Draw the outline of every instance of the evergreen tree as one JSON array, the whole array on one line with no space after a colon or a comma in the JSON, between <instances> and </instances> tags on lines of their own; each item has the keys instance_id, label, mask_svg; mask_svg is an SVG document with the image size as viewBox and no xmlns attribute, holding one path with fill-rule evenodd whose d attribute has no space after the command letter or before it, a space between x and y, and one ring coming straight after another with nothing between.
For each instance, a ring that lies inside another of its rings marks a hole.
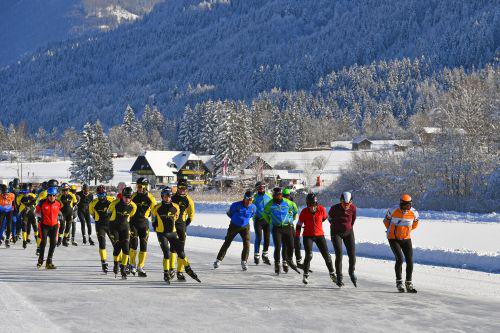
<instances>
[{"instance_id":1,"label":"evergreen tree","mask_svg":"<svg viewBox=\"0 0 500 333\"><path fill-rule=\"evenodd\" d=\"M77 148L75 154L70 170L72 178L88 183L93 180L96 184L101 181L108 182L113 176L113 164L111 156L111 149L110 144L106 136L100 123L98 122L94 125L87 123L85 125L80 138L80 144Z\"/></svg>"},{"instance_id":2,"label":"evergreen tree","mask_svg":"<svg viewBox=\"0 0 500 333\"><path fill-rule=\"evenodd\" d=\"M182 150L195 151L196 145L195 139L193 135L193 129L194 133L198 128L198 124L194 121L195 115L193 109L189 105L186 106L184 114L179 125L178 138L179 145Z\"/></svg>"},{"instance_id":3,"label":"evergreen tree","mask_svg":"<svg viewBox=\"0 0 500 333\"><path fill-rule=\"evenodd\" d=\"M94 127L95 137L95 148L94 146L95 156L97 157L95 170L96 174L94 178L95 184L99 181L107 182L112 179L114 174L111 147L108 138L104 132L103 128L99 121L97 121Z\"/></svg>"},{"instance_id":4,"label":"evergreen tree","mask_svg":"<svg viewBox=\"0 0 500 333\"><path fill-rule=\"evenodd\" d=\"M222 107L221 114L221 120L217 129L217 136L218 138L215 153L215 173L220 174L224 173L225 165L227 165L227 173L229 174L237 168L249 155L252 151L245 144L242 131L242 123L239 116L236 111L236 105L234 102L224 101L220 106Z\"/></svg>"}]
</instances>

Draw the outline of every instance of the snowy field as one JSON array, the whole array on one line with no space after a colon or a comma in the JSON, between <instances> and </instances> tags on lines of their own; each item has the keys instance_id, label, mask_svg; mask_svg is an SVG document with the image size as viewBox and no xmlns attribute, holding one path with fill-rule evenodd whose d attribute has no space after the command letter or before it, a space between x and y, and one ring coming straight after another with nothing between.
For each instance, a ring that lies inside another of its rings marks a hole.
<instances>
[{"instance_id":1,"label":"snowy field","mask_svg":"<svg viewBox=\"0 0 500 333\"><path fill-rule=\"evenodd\" d=\"M2 332L151 332L155 331L210 332L339 332L498 332L500 328L500 277L496 274L449 268L415 265L414 282L419 291L417 295L396 293L394 285L393 261L359 258L357 265L359 288L354 288L349 282L342 290L332 284L320 255L314 254L310 284L305 287L301 282L301 276L293 272L276 277L271 266L250 264L247 272L242 272L239 264L240 242L233 243L220 269L213 270L212 263L223 241L215 239L188 237L187 252L193 268L202 280L201 285L189 279L186 283L173 282L169 287L162 280L161 254L154 232L150 238L150 252L146 265L148 278L131 277L126 281L101 273L97 247L83 246L56 249L54 262L59 268L55 271L37 270L33 244L24 250L17 244L10 249L0 248L0 292L0 310L3 315Z\"/></svg>"},{"instance_id":2,"label":"snowy field","mask_svg":"<svg viewBox=\"0 0 500 333\"><path fill-rule=\"evenodd\" d=\"M71 161L66 161L44 162L23 163L22 168L22 178L18 171L18 164L5 162L0 163L0 182L2 179L11 180L15 177L21 178L23 182L41 182L53 178L62 181L70 181L70 174L69 169L71 165ZM132 179L131 175L129 171L133 164L136 158L113 158L114 175L113 179L108 183L111 185L116 185L120 182L130 183Z\"/></svg>"}]
</instances>

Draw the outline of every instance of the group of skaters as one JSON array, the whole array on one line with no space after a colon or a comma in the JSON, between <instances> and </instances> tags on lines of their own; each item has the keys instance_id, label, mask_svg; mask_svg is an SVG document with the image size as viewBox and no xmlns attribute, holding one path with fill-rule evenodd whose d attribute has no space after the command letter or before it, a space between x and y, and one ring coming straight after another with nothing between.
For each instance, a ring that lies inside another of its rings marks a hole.
<instances>
[{"instance_id":1,"label":"group of skaters","mask_svg":"<svg viewBox=\"0 0 500 333\"><path fill-rule=\"evenodd\" d=\"M0 184L0 235L7 248L18 241L21 231L23 248L30 244L31 228L36 239L37 268L56 269L53 260L55 249L59 246L78 246L75 239L76 217L80 220L83 242L93 246L91 216L95 223L102 272L108 273L106 238L113 247L113 273L125 279L130 275L147 277L145 266L151 222L163 254L164 281L169 284L175 277L179 281L186 281L185 273L195 280L201 282L191 267L185 252L187 228L193 220L195 211L194 202L187 193L188 183L186 179L179 179L176 188L166 187L161 190L161 202L157 201L149 190L149 180L141 176L136 182L136 189L126 186L119 190L115 197L107 193L105 185L98 185L94 195L85 183L79 192L75 186L52 179L43 183L37 188L31 184L20 184L17 178L8 185ZM302 269L302 283L308 284L311 271L310 267L315 243L325 262L331 281L340 287L344 286L342 267L343 245L346 249L349 260L348 274L353 285L357 287L355 241L353 228L356 220L356 207L350 192L342 192L339 203L334 205L328 210L318 202L317 194L309 193L306 197L306 207L300 211L292 196L292 191L287 188L276 187L269 193L264 182L256 182L255 191L249 190L245 192L242 200L232 203L227 213L231 221L224 242L213 265L215 270L219 267L233 239L239 234L244 242L241 260L242 271L248 270L248 259L250 251L250 222L253 221L255 233L254 254L254 263L272 265L268 254L271 235L274 243L274 270L276 274L287 273L290 269L300 274ZM384 220L388 241L396 259L395 268L397 289L401 292L417 292L412 284L413 259L412 254L411 231L417 227L419 222L418 213L412 206L412 199L407 193L401 197L399 207L388 211ZM324 221L330 222L330 233L335 255L335 264L331 258L323 228ZM406 262L406 279L403 285L402 274L403 257ZM45 249L48 237L49 241L48 255L45 261ZM305 251L304 259L301 253L302 244Z\"/></svg>"},{"instance_id":2,"label":"group of skaters","mask_svg":"<svg viewBox=\"0 0 500 333\"><path fill-rule=\"evenodd\" d=\"M37 188L31 184L20 184L17 178L8 185L0 184L0 207L1 239L7 249L18 240L22 229L23 249L30 243L31 228L36 242L37 268L41 268L45 264L45 269L57 269L53 261L55 249L60 246L66 247L78 245L75 239L76 217L80 220L84 245L88 241L93 247L91 216L95 223L102 272L108 273L106 238L110 241L113 248L113 273L126 279L129 274L147 277L145 265L150 227L149 222L151 218L163 255L164 280L168 283L176 276L178 281L186 281L184 272L196 281L201 282L192 269L184 251L186 236L186 228L191 222L194 216L194 203L187 193L187 180L179 179L175 194L170 186L161 190L161 202L157 203L156 198L148 191L149 182L147 178L138 178L135 192L131 187L123 187L116 197L108 194L105 185L98 185L95 196L88 185L83 184L81 191L77 192L77 187L52 179L43 183ZM45 261L45 250L48 238L49 248Z\"/></svg>"},{"instance_id":3,"label":"group of skaters","mask_svg":"<svg viewBox=\"0 0 500 333\"><path fill-rule=\"evenodd\" d=\"M20 184L19 179L15 178L8 186L0 183L0 246L3 242L7 248L21 240L24 249L31 243L31 230L33 230L34 238L37 245L37 253L40 245L39 230L36 216L37 205L48 197L50 187L57 200L62 205L59 218L58 239L56 246L62 245L67 247L70 243L71 234L71 245L78 246L75 240L76 218L80 219L84 245L87 243L87 236L90 245L95 245L91 237L92 227L89 212L89 204L93 197L88 186L84 184L78 193L76 185L62 184L59 191L54 192L53 188L59 187L59 183L55 180L44 182L38 187L30 183Z\"/></svg>"},{"instance_id":4,"label":"group of skaters","mask_svg":"<svg viewBox=\"0 0 500 333\"><path fill-rule=\"evenodd\" d=\"M313 244L315 244L324 259L331 281L340 287L344 286L342 263L344 244L349 260L348 273L351 281L356 288L358 283L355 271L356 257L354 232L353 228L356 220L356 207L350 192L341 193L339 203L332 206L328 212L324 206L318 203L318 197L314 192L306 195L306 207L300 211L293 199L291 190L287 188L275 187L268 193L265 182L256 182L255 191L247 190L242 200L233 203L227 213L231 221L223 244L213 264L215 270L219 268L234 238L239 234L243 242L243 249L241 255L241 265L243 272L248 269L248 260L250 249L250 224L253 219L255 235L254 252L254 264L259 265L261 261L265 264L272 265L268 253L271 235L274 243L274 270L277 275L290 269L300 274L302 269L302 282L307 285L310 277L310 263L313 256ZM383 221L390 246L395 256L396 286L399 292L417 293L412 283L413 260L412 255L411 231L417 227L419 222L418 212L413 208L411 196L405 193L400 199L399 207L387 211ZM335 254L335 264L333 264L322 225L326 220L330 223L331 240ZM402 274L403 256L406 262L406 279L403 285ZM301 254L301 244L306 252L303 259ZM263 243L262 256L260 251L262 239Z\"/></svg>"}]
</instances>

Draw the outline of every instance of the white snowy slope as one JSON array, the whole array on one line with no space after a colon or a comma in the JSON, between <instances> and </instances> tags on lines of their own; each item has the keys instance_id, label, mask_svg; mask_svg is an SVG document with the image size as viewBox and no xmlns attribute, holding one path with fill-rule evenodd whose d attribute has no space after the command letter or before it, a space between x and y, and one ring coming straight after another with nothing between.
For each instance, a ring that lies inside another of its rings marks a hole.
<instances>
[{"instance_id":1,"label":"white snowy slope","mask_svg":"<svg viewBox=\"0 0 500 333\"><path fill-rule=\"evenodd\" d=\"M38 182L53 178L64 181L69 181L71 176L69 169L71 165L71 161L67 160L68 161L41 162L23 163L22 168L22 181L29 182ZM132 179L130 172L130 169L136 159L137 158L118 158L113 159L114 177L108 184L116 185L120 182L130 183ZM0 179L8 179L10 180L15 177L21 178L19 173L21 169L16 163L2 162L0 164Z\"/></svg>"},{"instance_id":2,"label":"white snowy slope","mask_svg":"<svg viewBox=\"0 0 500 333\"><path fill-rule=\"evenodd\" d=\"M354 288L349 282L344 289L336 288L329 279L321 257L315 253L309 286L302 285L300 275L293 272L276 277L270 266L250 264L247 272L241 272L239 256L242 244L235 241L219 269L213 270L212 263L223 241L204 238L188 237L187 252L193 268L202 280L201 285L189 279L186 283L173 282L169 287L162 281L161 254L155 236L152 232L149 243L150 251L146 266L149 276L145 278L131 277L126 281L101 273L97 247L83 246L56 249L54 261L58 267L56 271L36 270L33 244L24 251L18 243L10 249L0 248L0 310L3 316L1 332L151 332L155 331L210 332L340 332L498 332L500 328L500 275L461 270L416 265L413 280L419 291L416 295L395 293L393 262L359 258L357 265L359 288Z\"/></svg>"}]
</instances>

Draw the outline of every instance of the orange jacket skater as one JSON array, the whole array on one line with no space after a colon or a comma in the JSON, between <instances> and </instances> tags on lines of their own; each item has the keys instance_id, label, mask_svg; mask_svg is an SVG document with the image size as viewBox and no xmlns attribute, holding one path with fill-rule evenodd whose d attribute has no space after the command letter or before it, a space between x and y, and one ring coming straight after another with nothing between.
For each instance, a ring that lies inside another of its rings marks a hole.
<instances>
[{"instance_id":1,"label":"orange jacket skater","mask_svg":"<svg viewBox=\"0 0 500 333\"><path fill-rule=\"evenodd\" d=\"M10 242L10 237L12 224L13 210L13 203L15 199L15 195L13 193L9 193L8 190L7 185L1 183L0 188L0 227L4 219L6 220L6 228L5 245L6 249L10 247L9 240Z\"/></svg>"},{"instance_id":2,"label":"orange jacket skater","mask_svg":"<svg viewBox=\"0 0 500 333\"><path fill-rule=\"evenodd\" d=\"M411 239L411 231L417 228L419 221L419 217L418 213L412 206L412 200L411 196L407 194L402 194L399 207L388 211L384 220L388 241L396 259L395 268L397 289L401 292L405 292L402 282L402 270L403 254L406 262L406 275L405 286L407 292L415 293L417 292L413 287L412 281L413 263L413 251Z\"/></svg>"}]
</instances>

